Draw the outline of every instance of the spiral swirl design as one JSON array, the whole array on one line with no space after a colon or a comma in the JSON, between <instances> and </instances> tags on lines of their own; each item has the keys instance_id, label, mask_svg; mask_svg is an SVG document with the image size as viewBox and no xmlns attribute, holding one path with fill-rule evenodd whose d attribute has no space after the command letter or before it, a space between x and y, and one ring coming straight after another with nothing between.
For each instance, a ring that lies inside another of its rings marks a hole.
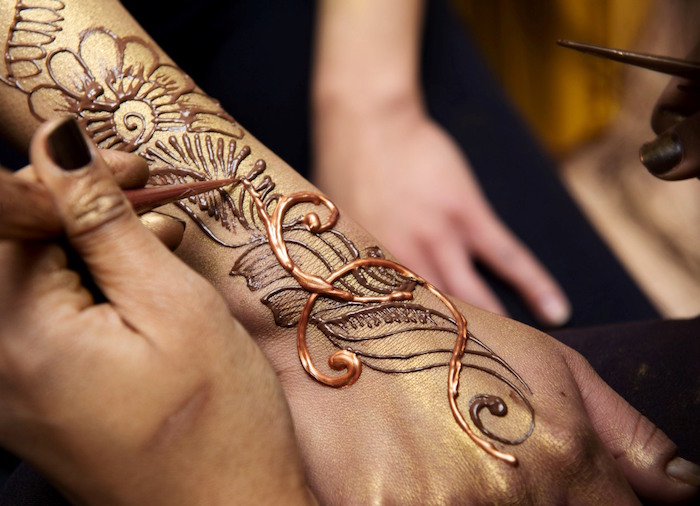
<instances>
[{"instance_id":1,"label":"spiral swirl design","mask_svg":"<svg viewBox=\"0 0 700 506\"><path fill-rule=\"evenodd\" d=\"M129 100L122 103L114 113L114 123L116 133L125 144L127 150L131 151L150 139L155 130L155 123L156 115L150 104L140 100Z\"/></svg>"}]
</instances>

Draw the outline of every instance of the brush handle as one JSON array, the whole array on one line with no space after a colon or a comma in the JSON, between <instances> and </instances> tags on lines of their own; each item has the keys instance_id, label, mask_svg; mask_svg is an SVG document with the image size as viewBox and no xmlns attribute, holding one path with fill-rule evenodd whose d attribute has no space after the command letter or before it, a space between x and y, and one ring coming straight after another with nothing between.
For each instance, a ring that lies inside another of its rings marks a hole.
<instances>
[{"instance_id":1,"label":"brush handle","mask_svg":"<svg viewBox=\"0 0 700 506\"><path fill-rule=\"evenodd\" d=\"M136 213L141 214L160 206L181 200L196 195L221 188L235 182L235 179L223 179L219 180L210 180L172 185L143 188L132 190L125 190L124 193L130 201Z\"/></svg>"},{"instance_id":2,"label":"brush handle","mask_svg":"<svg viewBox=\"0 0 700 506\"><path fill-rule=\"evenodd\" d=\"M561 46L595 56L623 63L674 76L695 80L700 79L700 62L696 62L682 59L636 52L606 47L566 40L560 40L556 42Z\"/></svg>"}]
</instances>

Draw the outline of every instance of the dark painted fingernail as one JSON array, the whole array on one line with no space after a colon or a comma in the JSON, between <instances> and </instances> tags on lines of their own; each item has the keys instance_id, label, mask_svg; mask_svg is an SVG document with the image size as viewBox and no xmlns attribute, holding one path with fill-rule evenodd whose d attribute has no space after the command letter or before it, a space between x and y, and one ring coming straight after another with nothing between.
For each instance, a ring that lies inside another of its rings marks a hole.
<instances>
[{"instance_id":1,"label":"dark painted fingernail","mask_svg":"<svg viewBox=\"0 0 700 506\"><path fill-rule=\"evenodd\" d=\"M158 211L152 210L144 214L140 215L141 220L148 215L155 215L162 218L164 220L171 221L169 222L177 223L182 226L183 230L186 228L186 221L174 216Z\"/></svg>"},{"instance_id":2,"label":"dark painted fingernail","mask_svg":"<svg viewBox=\"0 0 700 506\"><path fill-rule=\"evenodd\" d=\"M64 170L69 171L76 170L85 166L92 161L92 156L89 148L78 124L74 119L68 118L57 125L47 138L48 154L58 166Z\"/></svg>"},{"instance_id":3,"label":"dark painted fingernail","mask_svg":"<svg viewBox=\"0 0 700 506\"><path fill-rule=\"evenodd\" d=\"M683 148L677 136L670 134L662 134L653 141L642 146L639 154L640 160L651 173L655 175L662 175L668 172L681 162L683 153Z\"/></svg>"},{"instance_id":4,"label":"dark painted fingernail","mask_svg":"<svg viewBox=\"0 0 700 506\"><path fill-rule=\"evenodd\" d=\"M700 466L694 463L679 457L676 457L667 464L666 469L667 475L694 487L700 487Z\"/></svg>"}]
</instances>

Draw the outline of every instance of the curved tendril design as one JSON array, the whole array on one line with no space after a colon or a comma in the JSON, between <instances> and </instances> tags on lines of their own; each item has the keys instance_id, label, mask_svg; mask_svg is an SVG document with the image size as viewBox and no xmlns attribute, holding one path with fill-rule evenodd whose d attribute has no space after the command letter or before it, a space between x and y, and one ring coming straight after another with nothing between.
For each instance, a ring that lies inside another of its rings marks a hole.
<instances>
[{"instance_id":1,"label":"curved tendril design","mask_svg":"<svg viewBox=\"0 0 700 506\"><path fill-rule=\"evenodd\" d=\"M452 315L457 325L457 338L449 361L448 394L450 408L458 425L477 445L490 455L514 466L519 462L514 455L500 451L493 444L474 433L461 412L457 403L459 392L460 374L463 367L461 360L465 353L468 337L466 318L440 290L402 265L382 257L357 258L343 265L324 278L303 271L290 257L283 236L283 222L286 212L296 204L308 203L325 206L330 214L324 224L315 212L307 213L300 221L310 232L316 234L332 229L335 225L339 216L338 208L326 197L312 192L301 192L280 198L270 215L260 195L248 179L241 177L240 182L252 198L268 236L270 246L283 268L293 276L302 288L310 292L298 322L297 337L298 354L303 367L315 380L335 388L353 385L359 378L362 371L362 364L357 354L347 349L340 349L330 356L328 362L331 369L345 372L336 376L326 375L313 365L306 341L306 331L313 307L320 296L353 303L381 303L412 300L414 287L419 285L428 290L444 304ZM415 283L409 291L398 290L379 296L360 296L337 287L333 283L362 267L373 267L391 269ZM508 407L500 397L481 393L470 400L470 416L474 424L487 436L506 444L517 444L525 440L532 433L533 427L519 440L511 441L495 436L484 427L479 416L481 410L486 408L493 416L506 416ZM530 412L534 413L531 406L522 393L511 381L503 379L522 398Z\"/></svg>"}]
</instances>

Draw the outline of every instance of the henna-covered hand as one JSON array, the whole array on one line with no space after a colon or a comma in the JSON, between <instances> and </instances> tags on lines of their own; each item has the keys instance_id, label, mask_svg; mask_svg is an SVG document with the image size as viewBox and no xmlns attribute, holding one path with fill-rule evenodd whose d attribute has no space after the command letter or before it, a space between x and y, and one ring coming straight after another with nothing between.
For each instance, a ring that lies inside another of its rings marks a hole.
<instances>
[{"instance_id":1,"label":"henna-covered hand","mask_svg":"<svg viewBox=\"0 0 700 506\"><path fill-rule=\"evenodd\" d=\"M673 443L601 381L581 356L537 331L478 310L456 305L424 279L372 248L363 256L350 246L345 252L350 258L334 267L343 248L328 237L338 219L338 211L329 199L309 191L278 197L266 204L251 182L242 178L241 202L250 197L267 237L268 262L251 261L258 247L249 248L235 265L232 274L245 276L252 290L268 289L264 300L282 326L297 326L297 349L302 367L317 382L334 388L351 387L353 394L316 391L314 384L290 371L284 342L264 343L279 371L289 397L299 441L324 441L325 445L302 445L313 487L323 501L350 500L424 503L431 498L450 503L468 501L530 503L534 504L614 501L636 504L630 485L643 497L666 501L683 500L698 492L697 467L676 457ZM330 273L322 276L305 271L301 265L311 266L307 253L312 253ZM510 350L513 367L476 336L488 334L491 345ZM440 385L440 375L447 380L447 401L441 406L431 391ZM464 478L447 485L437 468ZM310 203L316 206L297 216L292 209ZM438 414L448 406L457 426ZM307 255L291 255L289 249L302 245ZM368 470L383 469L378 483L367 484L376 475ZM479 449L494 459L484 462ZM351 475L337 473L344 468L353 469ZM273 280L283 285L270 290ZM340 233L346 247L353 245ZM530 387L522 377L533 379Z\"/></svg>"},{"instance_id":2,"label":"henna-covered hand","mask_svg":"<svg viewBox=\"0 0 700 506\"><path fill-rule=\"evenodd\" d=\"M26 125L48 116L70 114L78 118L96 143L136 152L149 162L152 184L237 177L230 191L213 191L173 205L168 212L192 221L177 253L215 284L244 325L252 332L277 371L290 404L308 478L322 502L531 502L536 503L636 501L625 477L640 494L669 501L691 496L695 488L667 476L665 465L674 455L674 446L612 392L590 370L579 356L532 329L462 304L454 304L417 275L401 267L377 248L373 239L336 210L334 206L229 117L162 54L116 2L100 2L99 17L91 0L55 4L61 38L41 38L44 54L26 68L10 67L3 78L8 90L27 99ZM16 24L10 24L8 40L34 41ZM184 290L175 293L186 309L192 295ZM31 16L24 2L15 4L23 16ZM106 11L118 22L104 27ZM678 476L682 463L667 468ZM341 377L336 388L326 385ZM27 140L15 131L16 141Z\"/></svg>"}]
</instances>

